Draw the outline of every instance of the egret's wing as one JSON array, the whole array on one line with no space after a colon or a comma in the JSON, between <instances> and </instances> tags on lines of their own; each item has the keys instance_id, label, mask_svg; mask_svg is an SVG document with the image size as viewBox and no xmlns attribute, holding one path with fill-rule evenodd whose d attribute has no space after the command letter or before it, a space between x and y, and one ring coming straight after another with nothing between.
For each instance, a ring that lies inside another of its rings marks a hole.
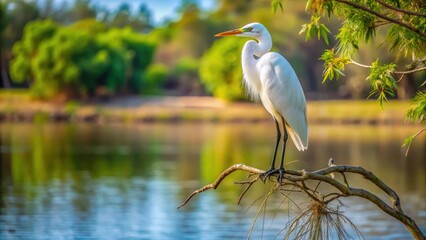
<instances>
[{"instance_id":1,"label":"egret's wing","mask_svg":"<svg viewBox=\"0 0 426 240\"><path fill-rule=\"evenodd\" d=\"M262 83L263 91L261 92L267 96L274 107L287 122L287 129L289 134L299 151L307 149L308 145L308 132L306 114L306 100L300 83L293 69L286 59L276 53L264 54L260 67L260 79Z\"/></svg>"}]
</instances>

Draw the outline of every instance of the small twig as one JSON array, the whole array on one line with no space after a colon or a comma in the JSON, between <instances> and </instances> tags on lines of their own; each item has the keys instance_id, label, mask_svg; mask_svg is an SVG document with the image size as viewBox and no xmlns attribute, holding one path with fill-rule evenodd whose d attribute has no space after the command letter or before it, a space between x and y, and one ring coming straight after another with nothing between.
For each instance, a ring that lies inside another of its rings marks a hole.
<instances>
[{"instance_id":1,"label":"small twig","mask_svg":"<svg viewBox=\"0 0 426 240\"><path fill-rule=\"evenodd\" d=\"M257 179L258 177L248 180L242 181L235 181L234 184L245 185L245 184L249 184L253 182L257 181Z\"/></svg>"},{"instance_id":2,"label":"small twig","mask_svg":"<svg viewBox=\"0 0 426 240\"><path fill-rule=\"evenodd\" d=\"M324 197L324 204L327 204L331 202L340 198L340 197L344 197L344 195L336 193L333 193L329 194L325 196ZM327 198L330 197L332 198L330 198L326 200L326 198ZM333 197L331 197L332 195Z\"/></svg>"},{"instance_id":3,"label":"small twig","mask_svg":"<svg viewBox=\"0 0 426 240\"><path fill-rule=\"evenodd\" d=\"M388 21L382 20L384 21L376 21L373 27L378 27L383 26L391 23Z\"/></svg>"},{"instance_id":4,"label":"small twig","mask_svg":"<svg viewBox=\"0 0 426 240\"><path fill-rule=\"evenodd\" d=\"M243 216L244 215L245 215L250 208L258 201L264 196L268 194L267 192L266 192L262 194L251 203L244 212Z\"/></svg>"},{"instance_id":5,"label":"small twig","mask_svg":"<svg viewBox=\"0 0 426 240\"><path fill-rule=\"evenodd\" d=\"M421 67L412 69L413 70L399 71L393 71L393 73L402 75L401 77L407 74L410 74L426 70L426 65L425 67ZM350 59L350 61L351 63L360 67L367 68L372 68L372 66L371 65L367 65L359 63L352 59ZM398 83L401 79L397 81Z\"/></svg>"},{"instance_id":6,"label":"small twig","mask_svg":"<svg viewBox=\"0 0 426 240\"><path fill-rule=\"evenodd\" d=\"M254 227L255 225L259 216L260 212L262 208L262 207L266 207L266 203L269 198L272 194L277 188L278 187L273 187L266 195L266 196L263 201L262 200L261 206L258 211L256 215L255 219L252 224L252 225L248 234L248 238L250 238L252 231L253 233Z\"/></svg>"},{"instance_id":7,"label":"small twig","mask_svg":"<svg viewBox=\"0 0 426 240\"><path fill-rule=\"evenodd\" d=\"M293 192L298 193L303 192L301 190L287 189L281 189L282 191L283 196L285 192Z\"/></svg>"},{"instance_id":8,"label":"small twig","mask_svg":"<svg viewBox=\"0 0 426 240\"><path fill-rule=\"evenodd\" d=\"M370 65L365 65L357 62L352 59L350 59L350 62L358 66L365 68L372 68L372 66Z\"/></svg>"},{"instance_id":9,"label":"small twig","mask_svg":"<svg viewBox=\"0 0 426 240\"><path fill-rule=\"evenodd\" d=\"M279 208L283 205L286 199L287 198L283 198L281 202L277 205L275 212L274 210L274 214L272 220L271 224L273 221L274 221L278 213Z\"/></svg>"},{"instance_id":10,"label":"small twig","mask_svg":"<svg viewBox=\"0 0 426 240\"><path fill-rule=\"evenodd\" d=\"M246 181L248 182L244 183L249 185L244 189L239 198L237 203L238 205L240 204L242 199L245 194L250 188L259 178L259 176L250 181Z\"/></svg>"},{"instance_id":11,"label":"small twig","mask_svg":"<svg viewBox=\"0 0 426 240\"><path fill-rule=\"evenodd\" d=\"M403 74L401 75L409 74L422 71L426 70L426 66L424 67L416 68L411 70L403 71L394 71L395 74Z\"/></svg>"},{"instance_id":12,"label":"small twig","mask_svg":"<svg viewBox=\"0 0 426 240\"><path fill-rule=\"evenodd\" d=\"M413 135L412 136L413 140L415 138L424 131L426 130L426 127L422 129L418 132ZM407 146L406 152L405 155L407 158L408 154L408 153L412 143L412 141L410 141Z\"/></svg>"},{"instance_id":13,"label":"small twig","mask_svg":"<svg viewBox=\"0 0 426 240\"><path fill-rule=\"evenodd\" d=\"M229 175L234 172L234 171L239 170L245 171L250 173L259 174L263 173L264 171L259 169L248 166L241 164L236 164L223 171L216 180L216 181L201 188L193 192L181 205L177 207L178 209L182 207L195 195L210 189L215 189L219 186L223 179L224 179Z\"/></svg>"},{"instance_id":14,"label":"small twig","mask_svg":"<svg viewBox=\"0 0 426 240\"><path fill-rule=\"evenodd\" d=\"M345 172L341 172L342 176L343 176L344 182L348 188L350 187L345 174L343 173Z\"/></svg>"},{"instance_id":15,"label":"small twig","mask_svg":"<svg viewBox=\"0 0 426 240\"><path fill-rule=\"evenodd\" d=\"M285 198L289 199L289 201L291 201L300 211L301 209L297 204L297 203L292 200L289 196L291 192L301 192L300 190L296 191L298 190L291 189L290 190L286 190L286 192L281 191L281 194L285 196ZM293 188L295 188L294 186Z\"/></svg>"},{"instance_id":16,"label":"small twig","mask_svg":"<svg viewBox=\"0 0 426 240\"><path fill-rule=\"evenodd\" d=\"M321 183L321 182L320 180L314 189L314 192L317 192L317 190Z\"/></svg>"},{"instance_id":17,"label":"small twig","mask_svg":"<svg viewBox=\"0 0 426 240\"><path fill-rule=\"evenodd\" d=\"M399 8L396 7L386 3L381 0L376 0L376 2L377 2L383 6L397 12L405 13L405 14L418 16L422 17L426 17L426 14L420 12L416 12L403 9Z\"/></svg>"},{"instance_id":18,"label":"small twig","mask_svg":"<svg viewBox=\"0 0 426 240\"><path fill-rule=\"evenodd\" d=\"M405 75L406 74L401 74L401 75L397 81L396 80L397 83L401 82Z\"/></svg>"},{"instance_id":19,"label":"small twig","mask_svg":"<svg viewBox=\"0 0 426 240\"><path fill-rule=\"evenodd\" d=\"M311 190L306 186L304 181L301 181L303 187L301 189L312 199L318 202L322 202L321 200L317 198L314 194L312 194L307 190Z\"/></svg>"}]
</instances>

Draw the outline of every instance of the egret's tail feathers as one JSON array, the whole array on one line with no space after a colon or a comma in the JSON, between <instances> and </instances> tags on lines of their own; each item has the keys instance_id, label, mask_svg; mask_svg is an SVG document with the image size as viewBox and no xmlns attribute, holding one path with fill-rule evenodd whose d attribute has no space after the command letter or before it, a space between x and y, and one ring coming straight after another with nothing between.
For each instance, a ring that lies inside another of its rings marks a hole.
<instances>
[{"instance_id":1,"label":"egret's tail feathers","mask_svg":"<svg viewBox=\"0 0 426 240\"><path fill-rule=\"evenodd\" d=\"M306 137L302 140L299 134L294 131L290 126L286 125L286 127L287 131L294 143L296 147L299 151L303 151L307 149L308 147L308 142L307 135L306 133Z\"/></svg>"}]
</instances>

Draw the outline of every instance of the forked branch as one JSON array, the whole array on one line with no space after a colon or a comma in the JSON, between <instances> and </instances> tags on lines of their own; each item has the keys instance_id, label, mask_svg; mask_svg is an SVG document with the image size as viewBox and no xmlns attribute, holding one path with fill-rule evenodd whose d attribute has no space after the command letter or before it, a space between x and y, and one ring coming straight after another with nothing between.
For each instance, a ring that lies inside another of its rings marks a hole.
<instances>
[{"instance_id":1,"label":"forked branch","mask_svg":"<svg viewBox=\"0 0 426 240\"><path fill-rule=\"evenodd\" d=\"M345 0L334 0L334 1L351 6L355 8L360 9L373 15L381 19L394 23L403 27L410 30L415 33L423 37L426 37L426 33L418 29L413 26L398 19L396 19L374 10L364 5L360 4L355 1Z\"/></svg>"},{"instance_id":2,"label":"forked branch","mask_svg":"<svg viewBox=\"0 0 426 240\"><path fill-rule=\"evenodd\" d=\"M373 203L389 215L402 222L415 239L425 239L425 235L421 231L415 221L403 212L399 197L393 189L388 186L381 180L377 176L361 167L342 165L334 165L330 167L311 172L303 170L296 171L294 170L286 170L286 174L284 175L285 181L280 184L272 178L269 179L277 185L277 189L284 192L289 191L288 186L292 187L291 191L296 191L303 192L313 201L325 205L342 197L346 197L355 196L363 198ZM236 164L223 171L215 181L191 193L188 197L178 208L185 206L195 195L210 189L216 189L226 177L236 171L242 171L248 173L251 178L238 184L248 185L239 199L240 201L247 190L251 187L254 182L260 180L259 175L263 173L263 170L242 164ZM339 173L345 176L345 174L354 174L361 175L367 181L374 184L386 194L389 198L388 204L376 195L364 189L356 188L350 186L344 176L344 183L330 176L332 173ZM327 194L322 194L318 189L319 183L326 183L334 187L335 191ZM318 182L315 187L308 186L305 182L309 180Z\"/></svg>"}]
</instances>

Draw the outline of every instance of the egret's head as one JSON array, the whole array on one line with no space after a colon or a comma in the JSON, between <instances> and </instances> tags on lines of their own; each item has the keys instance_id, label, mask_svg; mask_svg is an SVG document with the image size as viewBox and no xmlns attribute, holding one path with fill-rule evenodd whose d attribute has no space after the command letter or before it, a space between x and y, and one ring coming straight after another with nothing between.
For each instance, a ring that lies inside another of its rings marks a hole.
<instances>
[{"instance_id":1,"label":"egret's head","mask_svg":"<svg viewBox=\"0 0 426 240\"><path fill-rule=\"evenodd\" d=\"M265 27L262 24L258 23L251 23L246 25L241 28L236 29L219 33L215 35L215 37L230 36L234 36L247 37L256 38L256 39L260 38L261 35L262 37L263 32L267 31Z\"/></svg>"}]
</instances>

